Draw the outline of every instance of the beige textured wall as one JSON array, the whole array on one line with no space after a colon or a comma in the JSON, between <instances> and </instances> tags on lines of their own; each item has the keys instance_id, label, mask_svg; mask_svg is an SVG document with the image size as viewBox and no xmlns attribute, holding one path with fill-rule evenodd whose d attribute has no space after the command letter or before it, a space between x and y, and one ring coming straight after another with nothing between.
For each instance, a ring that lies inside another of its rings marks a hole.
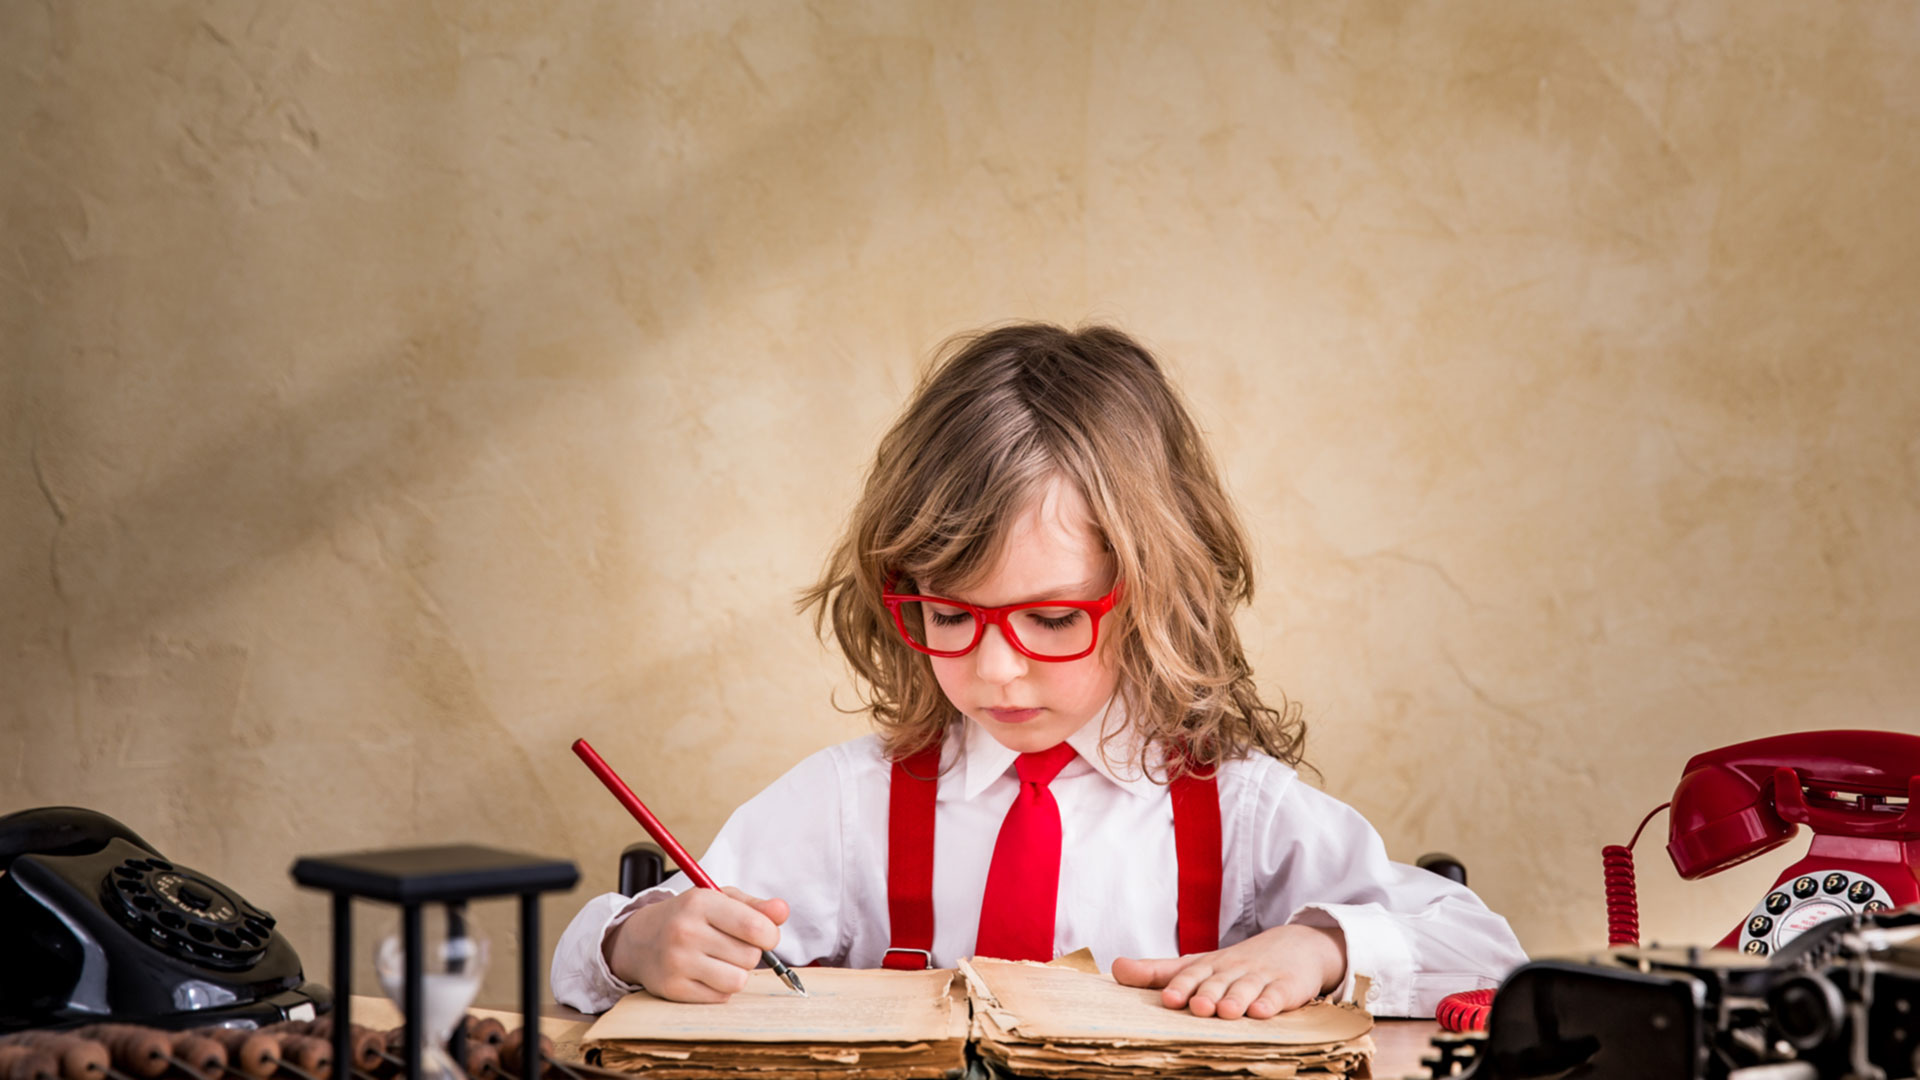
<instances>
[{"instance_id":1,"label":"beige textured wall","mask_svg":"<svg viewBox=\"0 0 1920 1080\"><path fill-rule=\"evenodd\" d=\"M566 750L587 734L697 849L733 806L807 752L864 730L828 703L843 673L791 608L847 510L865 460L930 349L947 334L1005 319L1112 320L1161 349L1210 432L1258 543L1264 586L1243 623L1263 685L1304 701L1326 788L1365 811L1399 857L1450 848L1536 953L1600 941L1599 845L1623 840L1695 750L1785 729L1853 725L1920 730L1920 363L1920 18L1909 3L1014 3L58 3L0 5L0 725L0 811L54 802L97 806L274 909L323 978L326 907L285 877L296 853L465 839L577 858L596 892L634 829ZM1677 882L1654 837L1640 848L1651 937L1717 939L1791 855L1699 883ZM585 892L547 907L551 936Z\"/></svg>"}]
</instances>

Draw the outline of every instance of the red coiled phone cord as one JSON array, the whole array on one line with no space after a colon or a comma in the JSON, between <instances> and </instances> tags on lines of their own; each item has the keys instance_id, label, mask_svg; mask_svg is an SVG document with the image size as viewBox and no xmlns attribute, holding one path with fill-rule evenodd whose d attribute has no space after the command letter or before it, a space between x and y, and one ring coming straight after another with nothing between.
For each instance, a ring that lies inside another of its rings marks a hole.
<instances>
[{"instance_id":1,"label":"red coiled phone cord","mask_svg":"<svg viewBox=\"0 0 1920 1080\"><path fill-rule=\"evenodd\" d=\"M1490 988L1453 993L1442 999L1436 1007L1435 1017L1443 1029L1456 1032L1486 1030L1487 1018L1496 992Z\"/></svg>"},{"instance_id":2,"label":"red coiled phone cord","mask_svg":"<svg viewBox=\"0 0 1920 1080\"><path fill-rule=\"evenodd\" d=\"M1639 942L1636 884L1632 850L1646 826L1654 816L1670 806L1670 802L1656 807L1643 820L1627 846L1609 845L1602 849L1609 946L1637 946Z\"/></svg>"},{"instance_id":3,"label":"red coiled phone cord","mask_svg":"<svg viewBox=\"0 0 1920 1080\"><path fill-rule=\"evenodd\" d=\"M1638 945L1637 899L1631 850L1652 818L1672 804L1664 803L1652 810L1643 820L1627 846L1609 845L1603 848L1603 858L1609 946ZM1477 990L1454 993L1443 998L1436 1007L1436 1019L1444 1029L1451 1031L1476 1031L1485 1029L1495 994L1494 990Z\"/></svg>"}]
</instances>

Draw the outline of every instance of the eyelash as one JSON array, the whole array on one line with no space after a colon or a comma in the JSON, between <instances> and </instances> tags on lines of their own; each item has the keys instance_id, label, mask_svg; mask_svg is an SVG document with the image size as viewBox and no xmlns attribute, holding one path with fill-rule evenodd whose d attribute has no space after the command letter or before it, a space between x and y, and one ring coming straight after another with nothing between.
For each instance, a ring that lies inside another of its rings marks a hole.
<instances>
[{"instance_id":1,"label":"eyelash","mask_svg":"<svg viewBox=\"0 0 1920 1080\"><path fill-rule=\"evenodd\" d=\"M1076 610L1062 616L1053 618L1041 616L1030 616L1044 628L1050 630L1061 630L1070 627L1083 613ZM929 620L933 625L947 627L960 625L971 618L971 614L963 613L949 615L938 613L929 613Z\"/></svg>"}]
</instances>

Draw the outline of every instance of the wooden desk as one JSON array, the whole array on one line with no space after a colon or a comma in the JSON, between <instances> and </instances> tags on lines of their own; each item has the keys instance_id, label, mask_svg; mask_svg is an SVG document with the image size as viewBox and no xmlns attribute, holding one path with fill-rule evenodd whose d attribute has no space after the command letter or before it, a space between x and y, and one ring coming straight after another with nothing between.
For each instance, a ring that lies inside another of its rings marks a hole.
<instances>
[{"instance_id":1,"label":"wooden desk","mask_svg":"<svg viewBox=\"0 0 1920 1080\"><path fill-rule=\"evenodd\" d=\"M1438 1023L1431 1020L1379 1020L1372 1033L1377 1048L1372 1067L1375 1080L1398 1080L1427 1077L1427 1072L1419 1060L1430 1048L1431 1039L1442 1030Z\"/></svg>"}]
</instances>

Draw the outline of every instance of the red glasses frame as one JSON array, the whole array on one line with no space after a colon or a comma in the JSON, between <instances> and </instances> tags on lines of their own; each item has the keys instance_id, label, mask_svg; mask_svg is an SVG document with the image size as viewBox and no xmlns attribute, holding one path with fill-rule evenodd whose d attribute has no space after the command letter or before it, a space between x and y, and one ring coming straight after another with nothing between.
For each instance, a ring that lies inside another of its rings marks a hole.
<instances>
[{"instance_id":1,"label":"red glasses frame","mask_svg":"<svg viewBox=\"0 0 1920 1080\"><path fill-rule=\"evenodd\" d=\"M984 607L949 598L926 595L893 593L891 579L882 591L882 600L891 613L901 638L915 650L934 657L951 658L967 655L980 644L989 625L999 626L1003 637L1017 652L1033 660L1053 663L1074 661L1090 655L1098 647L1101 618L1113 610L1122 591L1120 581L1101 599L1090 601L1042 600L997 607ZM1066 608L1084 611L1092 620L1090 643L1085 650L1068 656L1048 656L1035 653L1023 645L1007 621L1011 613L1032 608ZM974 617L974 638L965 648L957 650L936 650L915 641L905 624L902 605L911 602L933 603L969 612Z\"/></svg>"}]
</instances>

